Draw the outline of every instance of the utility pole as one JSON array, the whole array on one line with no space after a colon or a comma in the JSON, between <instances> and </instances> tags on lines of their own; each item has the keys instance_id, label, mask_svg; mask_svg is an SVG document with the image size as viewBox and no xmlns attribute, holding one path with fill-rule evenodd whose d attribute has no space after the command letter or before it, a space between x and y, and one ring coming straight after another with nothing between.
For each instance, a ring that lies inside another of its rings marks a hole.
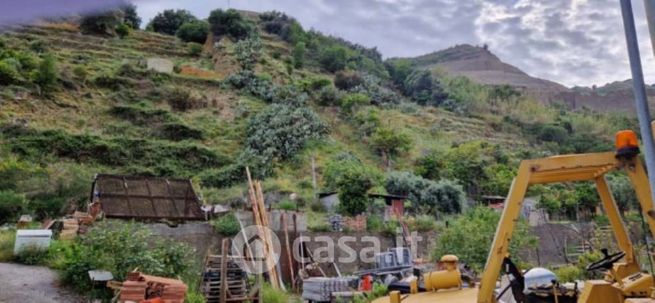
<instances>
[{"instance_id":1,"label":"utility pole","mask_svg":"<svg viewBox=\"0 0 655 303\"><path fill-rule=\"evenodd\" d=\"M651 118L648 105L639 50L638 40L637 38L631 0L620 0L628 52L631 69L634 95L636 107L640 128L642 142L645 150L645 157L651 191L651 195L655 204L655 144L653 140L653 135L651 127Z\"/></svg>"}]
</instances>

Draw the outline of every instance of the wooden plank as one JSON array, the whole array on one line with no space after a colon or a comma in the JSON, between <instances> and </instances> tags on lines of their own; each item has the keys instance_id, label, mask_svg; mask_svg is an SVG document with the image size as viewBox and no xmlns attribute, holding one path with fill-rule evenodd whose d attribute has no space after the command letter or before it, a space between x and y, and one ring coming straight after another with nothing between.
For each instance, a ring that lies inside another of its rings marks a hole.
<instances>
[{"instance_id":1,"label":"wooden plank","mask_svg":"<svg viewBox=\"0 0 655 303\"><path fill-rule=\"evenodd\" d=\"M227 264L228 260L227 258L227 254L229 239L223 239L222 246L221 272L222 273L226 273L227 271ZM220 294L221 296L220 301L221 303L225 303L227 298L227 290L226 285L227 279L227 275L223 274L221 274L221 287Z\"/></svg>"}]
</instances>

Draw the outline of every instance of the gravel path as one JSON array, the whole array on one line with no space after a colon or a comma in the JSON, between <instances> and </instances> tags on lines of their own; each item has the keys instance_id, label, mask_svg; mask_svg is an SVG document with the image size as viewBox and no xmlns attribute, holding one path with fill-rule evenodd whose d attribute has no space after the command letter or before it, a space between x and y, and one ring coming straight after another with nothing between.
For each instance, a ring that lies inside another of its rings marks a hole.
<instances>
[{"instance_id":1,"label":"gravel path","mask_svg":"<svg viewBox=\"0 0 655 303\"><path fill-rule=\"evenodd\" d=\"M62 289L58 284L58 277L56 272L48 268L39 266L28 266L16 264L0 263L0 303L23 303L27 302L34 303L69 303L84 302L84 300L72 292L66 289Z\"/></svg>"}]
</instances>

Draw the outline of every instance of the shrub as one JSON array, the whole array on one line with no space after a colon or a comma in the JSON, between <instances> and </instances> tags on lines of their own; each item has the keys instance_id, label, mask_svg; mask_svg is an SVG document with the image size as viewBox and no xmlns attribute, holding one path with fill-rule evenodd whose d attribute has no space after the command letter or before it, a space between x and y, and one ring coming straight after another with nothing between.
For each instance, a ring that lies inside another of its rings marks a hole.
<instances>
[{"instance_id":1,"label":"shrub","mask_svg":"<svg viewBox=\"0 0 655 303\"><path fill-rule=\"evenodd\" d=\"M443 160L444 153L438 150L431 150L424 155L418 158L415 165L416 169L416 173L424 178L432 180L437 180L441 177L446 166Z\"/></svg>"},{"instance_id":2,"label":"shrub","mask_svg":"<svg viewBox=\"0 0 655 303\"><path fill-rule=\"evenodd\" d=\"M209 31L209 25L206 21L198 20L183 24L176 32L176 36L185 42L193 42L197 43L204 44L207 38Z\"/></svg>"},{"instance_id":3,"label":"shrub","mask_svg":"<svg viewBox=\"0 0 655 303\"><path fill-rule=\"evenodd\" d=\"M249 149L253 150L256 154L270 160L285 160L295 155L305 144L309 139L318 139L324 136L328 132L327 125L321 121L319 116L309 108L305 107L292 107L287 105L277 104L273 104L254 116L248 123L246 145Z\"/></svg>"},{"instance_id":4,"label":"shrub","mask_svg":"<svg viewBox=\"0 0 655 303\"><path fill-rule=\"evenodd\" d=\"M126 274L136 268L143 273L171 278L180 277L187 279L197 274L193 249L184 244L168 240L156 240L148 228L140 224L115 221L111 222L96 222L92 228L69 247L59 246L60 251L52 252L58 254L59 262L62 272L62 280L67 284L75 287L81 291L88 291L91 287L87 272L93 269L100 269L110 271L116 280L125 280Z\"/></svg>"},{"instance_id":5,"label":"shrub","mask_svg":"<svg viewBox=\"0 0 655 303\"><path fill-rule=\"evenodd\" d=\"M260 39L258 35L254 35L236 43L235 48L236 58L240 65L243 70L252 71L259 60L261 56L262 52L262 44Z\"/></svg>"},{"instance_id":6,"label":"shrub","mask_svg":"<svg viewBox=\"0 0 655 303\"><path fill-rule=\"evenodd\" d=\"M115 30L117 35L121 38L123 38L127 37L130 33L132 29L129 25L125 23L121 23L121 24L117 26Z\"/></svg>"},{"instance_id":7,"label":"shrub","mask_svg":"<svg viewBox=\"0 0 655 303\"><path fill-rule=\"evenodd\" d=\"M403 196L407 196L409 200L417 205L421 202L422 197L422 193L430 184L430 182L409 172L394 171L388 174L385 180L384 185L386 191L391 194Z\"/></svg>"},{"instance_id":8,"label":"shrub","mask_svg":"<svg viewBox=\"0 0 655 303\"><path fill-rule=\"evenodd\" d=\"M329 85L324 87L319 90L317 100L319 104L319 105L326 106L332 106L337 104L340 99L339 93L338 92L333 86Z\"/></svg>"},{"instance_id":9,"label":"shrub","mask_svg":"<svg viewBox=\"0 0 655 303\"><path fill-rule=\"evenodd\" d=\"M276 289L274 289L267 283L265 283L262 288L262 302L271 303L284 303L291 302L288 295L284 291Z\"/></svg>"},{"instance_id":10,"label":"shrub","mask_svg":"<svg viewBox=\"0 0 655 303\"><path fill-rule=\"evenodd\" d=\"M175 110L182 111L186 111L192 108L193 101L190 92L186 90L175 87L167 88L166 92L167 96L166 99L171 108Z\"/></svg>"},{"instance_id":11,"label":"shrub","mask_svg":"<svg viewBox=\"0 0 655 303\"><path fill-rule=\"evenodd\" d=\"M304 59L306 51L306 48L305 43L301 42L294 46L292 51L293 63L295 68L302 68L304 65Z\"/></svg>"},{"instance_id":12,"label":"shrub","mask_svg":"<svg viewBox=\"0 0 655 303\"><path fill-rule=\"evenodd\" d=\"M29 46L30 50L34 51L36 53L44 53L48 51L48 47L44 41L40 39L37 39L31 42L30 42Z\"/></svg>"},{"instance_id":13,"label":"shrub","mask_svg":"<svg viewBox=\"0 0 655 303\"><path fill-rule=\"evenodd\" d=\"M0 60L0 85L7 85L19 83L21 77L15 66L11 64L6 60Z\"/></svg>"},{"instance_id":14,"label":"shrub","mask_svg":"<svg viewBox=\"0 0 655 303\"><path fill-rule=\"evenodd\" d=\"M26 204L26 200L24 195L17 193L13 191L5 190L0 192L0 225L9 222L15 222L19 216L25 208Z\"/></svg>"},{"instance_id":15,"label":"shrub","mask_svg":"<svg viewBox=\"0 0 655 303\"><path fill-rule=\"evenodd\" d=\"M321 64L322 68L329 72L336 72L344 69L348 61L349 57L347 49L341 46L334 46L323 49L319 54L319 63Z\"/></svg>"},{"instance_id":16,"label":"shrub","mask_svg":"<svg viewBox=\"0 0 655 303\"><path fill-rule=\"evenodd\" d=\"M294 211L297 209L297 205L295 202L288 200L284 200L278 203L278 208L283 210Z\"/></svg>"},{"instance_id":17,"label":"shrub","mask_svg":"<svg viewBox=\"0 0 655 303\"><path fill-rule=\"evenodd\" d=\"M584 271L574 265L566 265L555 270L554 272L558 278L558 282L562 283L575 282L576 280L580 280L585 278Z\"/></svg>"},{"instance_id":18,"label":"shrub","mask_svg":"<svg viewBox=\"0 0 655 303\"><path fill-rule=\"evenodd\" d=\"M414 229L419 232L425 232L434 231L436 228L436 221L435 217L428 215L419 215L415 220L415 224Z\"/></svg>"},{"instance_id":19,"label":"shrub","mask_svg":"<svg viewBox=\"0 0 655 303\"><path fill-rule=\"evenodd\" d=\"M156 15L150 22L147 27L147 29L159 33L171 35L175 35L178 30L183 24L192 22L197 21L197 18L190 13L189 11L185 10L176 10L168 9L161 12Z\"/></svg>"},{"instance_id":20,"label":"shrub","mask_svg":"<svg viewBox=\"0 0 655 303\"><path fill-rule=\"evenodd\" d=\"M233 213L229 213L217 219L212 221L212 225L218 233L224 236L234 236L238 234L241 229L239 222L237 218Z\"/></svg>"},{"instance_id":21,"label":"shrub","mask_svg":"<svg viewBox=\"0 0 655 303\"><path fill-rule=\"evenodd\" d=\"M343 109L345 113L350 114L354 112L358 108L370 104L370 98L366 95L358 93L353 93L355 94L350 94L346 95L341 99L340 104L341 108Z\"/></svg>"},{"instance_id":22,"label":"shrub","mask_svg":"<svg viewBox=\"0 0 655 303\"><path fill-rule=\"evenodd\" d=\"M415 70L406 78L403 86L407 95L412 97L414 101L422 105L428 105L437 106L442 105L443 102L447 100L448 96L444 91L437 79L433 79L431 72L427 70Z\"/></svg>"},{"instance_id":23,"label":"shrub","mask_svg":"<svg viewBox=\"0 0 655 303\"><path fill-rule=\"evenodd\" d=\"M118 25L122 23L123 13L119 10L112 10L108 11L89 14L82 17L80 25L80 29L82 33L87 34L91 34L113 36L116 34L116 29Z\"/></svg>"},{"instance_id":24,"label":"shrub","mask_svg":"<svg viewBox=\"0 0 655 303\"><path fill-rule=\"evenodd\" d=\"M44 57L42 61L39 65L34 77L34 82L39 85L40 88L45 91L49 91L53 89L56 85L58 78L58 73L56 64L54 56L49 54Z\"/></svg>"},{"instance_id":25,"label":"shrub","mask_svg":"<svg viewBox=\"0 0 655 303\"><path fill-rule=\"evenodd\" d=\"M16 233L15 230L8 229L6 230L0 230L0 262L9 262L13 261L14 257L13 250L15 243L15 237Z\"/></svg>"},{"instance_id":26,"label":"shrub","mask_svg":"<svg viewBox=\"0 0 655 303\"><path fill-rule=\"evenodd\" d=\"M443 213L457 213L461 212L465 199L464 191L460 185L450 180L442 180L437 183L434 183L427 187L421 194L421 204L428 207L433 210L433 212L437 211Z\"/></svg>"},{"instance_id":27,"label":"shrub","mask_svg":"<svg viewBox=\"0 0 655 303\"><path fill-rule=\"evenodd\" d=\"M188 53L193 56L199 56L202 54L203 50L203 45L202 45L198 43L192 42L187 45Z\"/></svg>"},{"instance_id":28,"label":"shrub","mask_svg":"<svg viewBox=\"0 0 655 303\"><path fill-rule=\"evenodd\" d=\"M381 217L379 216L367 216L367 231L372 232L380 232L384 227L384 223Z\"/></svg>"},{"instance_id":29,"label":"shrub","mask_svg":"<svg viewBox=\"0 0 655 303\"><path fill-rule=\"evenodd\" d=\"M183 124L177 123L166 123L159 128L158 133L160 137L170 140L175 141L179 141L188 139L203 140L204 136L202 131Z\"/></svg>"},{"instance_id":30,"label":"shrub","mask_svg":"<svg viewBox=\"0 0 655 303\"><path fill-rule=\"evenodd\" d=\"M22 264L29 265L44 265L48 256L48 250L46 249L34 246L23 247L15 257L15 261Z\"/></svg>"},{"instance_id":31,"label":"shrub","mask_svg":"<svg viewBox=\"0 0 655 303\"><path fill-rule=\"evenodd\" d=\"M217 37L219 37L227 35L236 40L241 40L247 38L253 30L253 25L247 20L245 20L239 12L233 9L224 10L218 9L210 12L209 18L208 19L212 33Z\"/></svg>"},{"instance_id":32,"label":"shrub","mask_svg":"<svg viewBox=\"0 0 655 303\"><path fill-rule=\"evenodd\" d=\"M84 83L86 80L88 76L88 73L84 66L78 65L79 66L75 66L73 70L73 75L79 80Z\"/></svg>"},{"instance_id":33,"label":"shrub","mask_svg":"<svg viewBox=\"0 0 655 303\"><path fill-rule=\"evenodd\" d=\"M371 137L371 146L375 149L381 152L383 157L387 159L387 166L390 167L391 163L391 157L403 152L408 152L411 148L413 143L410 137L406 133L400 132L392 128L382 127L378 127L373 133Z\"/></svg>"},{"instance_id":34,"label":"shrub","mask_svg":"<svg viewBox=\"0 0 655 303\"><path fill-rule=\"evenodd\" d=\"M361 74L355 71L349 71L340 71L336 73L334 83L337 88L344 90L349 90L356 87L364 84L364 80L361 75Z\"/></svg>"},{"instance_id":35,"label":"shrub","mask_svg":"<svg viewBox=\"0 0 655 303\"><path fill-rule=\"evenodd\" d=\"M468 211L452 220L449 221L448 227L442 230L437 240L436 248L433 254L433 258L437 259L446 254L457 254L461 261L467 264L477 271L481 270L485 265L489 249L493 240L496 228L501 215L493 210L486 207L478 207ZM513 234L510 243L509 251L515 261L520 257L517 250L532 247L536 244L536 239L529 234L529 227L523 221L519 221Z\"/></svg>"}]
</instances>

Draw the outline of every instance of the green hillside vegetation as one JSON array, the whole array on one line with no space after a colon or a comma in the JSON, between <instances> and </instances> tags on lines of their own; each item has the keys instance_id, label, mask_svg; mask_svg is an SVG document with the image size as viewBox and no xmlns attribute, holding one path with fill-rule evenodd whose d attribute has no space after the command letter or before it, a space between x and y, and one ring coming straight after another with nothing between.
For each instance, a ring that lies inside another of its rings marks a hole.
<instances>
[{"instance_id":1,"label":"green hillside vegetation","mask_svg":"<svg viewBox=\"0 0 655 303\"><path fill-rule=\"evenodd\" d=\"M212 11L208 20L199 20L186 11L164 11L149 23L147 31L139 30L135 15L127 9L82 18L81 26L70 22L44 23L10 30L0 35L0 214L2 219L13 222L20 213L32 213L41 218L62 214L85 200L93 174L102 172L192 178L208 203L227 203L243 195L246 165L264 182L266 192L298 193L307 208L313 200L311 161L316 160L319 190L336 189L342 194L344 213L355 214L363 210L362 199L365 191L390 192L389 178L402 171L410 184L395 193L414 195L415 210L428 209L435 213L456 213L465 208L465 197L477 200L483 195L505 195L520 159L563 153L611 150L612 133L620 129L635 128L633 118L592 112L574 112L541 104L508 86L492 87L422 68L422 60L384 60L379 51L304 28L284 13L270 12L259 14L219 10ZM154 57L171 60L175 67L173 73L162 73L147 69L147 59ZM585 195L584 189L566 185L563 190L573 195ZM552 197L547 206L554 212L561 201ZM552 196L553 188L543 187L534 192ZM565 212L576 205L565 204Z\"/></svg>"}]
</instances>

